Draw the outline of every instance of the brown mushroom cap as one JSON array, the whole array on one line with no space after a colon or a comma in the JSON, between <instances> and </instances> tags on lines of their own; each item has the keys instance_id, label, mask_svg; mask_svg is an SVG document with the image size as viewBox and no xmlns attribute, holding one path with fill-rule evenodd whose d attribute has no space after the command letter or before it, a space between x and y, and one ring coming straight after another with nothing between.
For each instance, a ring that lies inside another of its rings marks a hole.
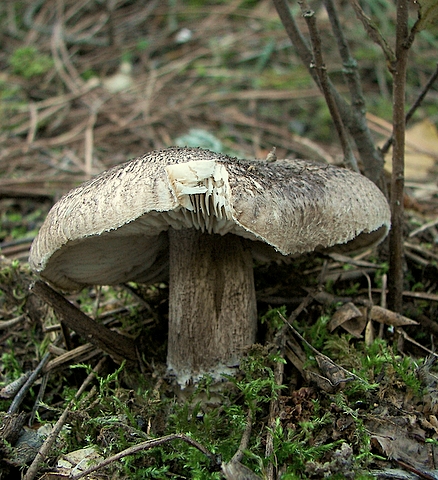
<instances>
[{"instance_id":1,"label":"brown mushroom cap","mask_svg":"<svg viewBox=\"0 0 438 480\"><path fill-rule=\"evenodd\" d=\"M342 245L351 250L378 242L387 234L390 224L390 211L385 197L373 183L361 175L346 169L299 160L278 160L274 162L255 160L239 160L203 149L191 148L169 148L150 153L109 170L69 192L52 208L32 246L29 261L31 268L56 287L68 290L94 284L118 284L128 281L147 282L165 278L167 273L168 229L193 228L222 235L229 233L269 245L275 251L287 256Z\"/></svg>"}]
</instances>

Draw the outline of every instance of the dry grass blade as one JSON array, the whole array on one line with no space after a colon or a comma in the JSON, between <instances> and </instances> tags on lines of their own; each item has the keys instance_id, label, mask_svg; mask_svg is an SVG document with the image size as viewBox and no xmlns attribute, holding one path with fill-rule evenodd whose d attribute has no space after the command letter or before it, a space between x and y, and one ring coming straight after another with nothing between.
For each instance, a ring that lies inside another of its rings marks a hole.
<instances>
[{"instance_id":1,"label":"dry grass blade","mask_svg":"<svg viewBox=\"0 0 438 480\"><path fill-rule=\"evenodd\" d=\"M282 319L296 337L298 337L300 341L306 344L318 357L322 361L326 362L327 365L330 365L346 374L348 378L358 380L363 383L364 381L363 379L351 372L339 365L337 365L327 356L322 354L309 343L291 324L290 322L283 317Z\"/></svg>"}]
</instances>

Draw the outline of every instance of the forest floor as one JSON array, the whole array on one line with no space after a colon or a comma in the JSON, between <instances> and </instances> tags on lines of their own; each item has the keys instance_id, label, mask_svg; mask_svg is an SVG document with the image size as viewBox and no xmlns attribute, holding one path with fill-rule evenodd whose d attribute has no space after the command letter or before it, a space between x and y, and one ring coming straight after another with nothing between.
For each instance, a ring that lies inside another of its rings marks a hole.
<instances>
[{"instance_id":1,"label":"forest floor","mask_svg":"<svg viewBox=\"0 0 438 480\"><path fill-rule=\"evenodd\" d=\"M405 279L402 317L386 308L388 260L386 243L353 257L334 255L305 255L288 264L258 266L254 271L260 322L257 344L245 354L239 375L224 382L221 395L213 394L208 378L188 398L182 401L166 376L168 284L88 288L66 298L88 316L131 339L141 357L136 370L116 362L96 346L60 324L59 316L31 290L36 279L27 262L30 245L51 206L66 192L109 167L154 150L176 145L198 146L242 158L265 158L275 145L278 158L301 158L339 164L342 157L325 103L313 81L295 55L272 3L268 0L254 1L204 2L11 0L0 5L0 479L77 478L90 466L102 464L85 478L264 478L268 479L323 478L438 478L438 379L434 353L438 327L438 246L437 89L432 89L408 126L405 210ZM367 102L369 125L379 145L391 135L391 82L384 59L369 40L347 5L342 6L342 18L357 56ZM408 103L412 103L435 68L436 40L425 32L415 45L408 76ZM328 71L342 93L342 69L324 12L317 10L317 19L327 42L324 46ZM390 4L382 18L381 30L390 35L395 16ZM370 16L382 5L370 1Z\"/></svg>"}]
</instances>

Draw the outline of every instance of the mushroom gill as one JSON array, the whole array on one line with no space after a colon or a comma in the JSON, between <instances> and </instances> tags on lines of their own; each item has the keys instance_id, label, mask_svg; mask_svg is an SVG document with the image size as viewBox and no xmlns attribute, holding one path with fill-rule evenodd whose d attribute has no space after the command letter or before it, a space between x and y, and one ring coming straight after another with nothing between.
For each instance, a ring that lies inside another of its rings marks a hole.
<instances>
[{"instance_id":1,"label":"mushroom gill","mask_svg":"<svg viewBox=\"0 0 438 480\"><path fill-rule=\"evenodd\" d=\"M183 164L167 165L166 170L170 185L181 207L180 211L188 221L189 225L203 232L224 234L224 227L232 217L232 208L230 204L230 198L231 194L228 179L228 173L225 165L212 160L207 161L193 161Z\"/></svg>"}]
</instances>

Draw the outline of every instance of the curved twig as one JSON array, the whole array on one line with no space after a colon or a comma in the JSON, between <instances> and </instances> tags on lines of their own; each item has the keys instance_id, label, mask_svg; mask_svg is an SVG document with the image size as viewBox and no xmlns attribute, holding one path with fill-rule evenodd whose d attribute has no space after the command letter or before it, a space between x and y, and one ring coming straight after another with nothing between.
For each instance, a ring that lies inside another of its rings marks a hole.
<instances>
[{"instance_id":1,"label":"curved twig","mask_svg":"<svg viewBox=\"0 0 438 480\"><path fill-rule=\"evenodd\" d=\"M181 440L196 448L206 455L212 465L216 465L219 459L215 456L201 444L187 435L182 433L175 434L172 434L143 442L128 448L104 460L96 465L92 466L80 473L71 477L70 480L78 480L98 470L127 456L132 455L141 451L148 450L155 447L174 440Z\"/></svg>"}]
</instances>

